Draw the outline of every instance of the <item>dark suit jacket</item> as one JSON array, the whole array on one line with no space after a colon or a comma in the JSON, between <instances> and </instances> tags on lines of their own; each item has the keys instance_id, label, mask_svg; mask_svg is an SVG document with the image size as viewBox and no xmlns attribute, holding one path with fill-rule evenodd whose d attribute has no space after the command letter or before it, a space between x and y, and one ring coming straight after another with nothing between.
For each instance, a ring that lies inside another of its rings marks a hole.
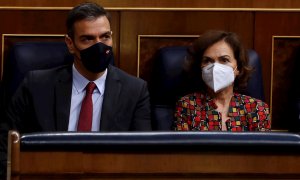
<instances>
[{"instance_id":1,"label":"dark suit jacket","mask_svg":"<svg viewBox=\"0 0 300 180\"><path fill-rule=\"evenodd\" d=\"M71 102L72 82L72 66L65 66L49 70L39 70L30 72L26 77L13 98L12 103L7 111L8 121L12 122L12 128L16 129L22 132L49 131L67 131L68 127L69 115ZM115 67L109 65L107 77L105 84L105 90L102 108L100 131L147 131L151 130L150 113L150 104L149 95L146 82L130 75Z\"/></svg>"},{"instance_id":2,"label":"dark suit jacket","mask_svg":"<svg viewBox=\"0 0 300 180\"><path fill-rule=\"evenodd\" d=\"M7 134L8 130L13 129L17 130L22 133L54 131L67 131L68 127L69 115L71 102L72 82L72 66L65 66L49 70L40 70L29 72L13 97L11 103L8 107L6 121L1 120L0 129L0 180L1 174L5 172L7 145ZM105 90L102 108L100 131L151 131L150 112L150 104L149 95L146 82L130 75L115 67L109 65L105 86Z\"/></svg>"}]
</instances>

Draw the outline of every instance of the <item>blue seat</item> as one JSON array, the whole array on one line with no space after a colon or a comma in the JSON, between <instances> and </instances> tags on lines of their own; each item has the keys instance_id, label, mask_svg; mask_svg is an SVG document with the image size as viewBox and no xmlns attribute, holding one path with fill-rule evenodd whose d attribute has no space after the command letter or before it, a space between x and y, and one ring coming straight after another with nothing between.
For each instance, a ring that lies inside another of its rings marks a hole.
<instances>
[{"instance_id":1,"label":"blue seat","mask_svg":"<svg viewBox=\"0 0 300 180\"><path fill-rule=\"evenodd\" d=\"M263 84L262 75L262 70L260 60L260 58L257 53L253 50L250 50L249 48L248 52L249 60L249 64L253 69L253 71L250 78L248 82L247 88L245 94L246 94L252 97L259 99L263 101L265 100Z\"/></svg>"},{"instance_id":2,"label":"blue seat","mask_svg":"<svg viewBox=\"0 0 300 180\"><path fill-rule=\"evenodd\" d=\"M46 69L72 63L73 59L72 55L68 53L68 49L64 42L20 42L14 44L9 51L8 57L5 61L3 72L3 81L5 88L5 96L8 100L12 96L28 71L40 69Z\"/></svg>"},{"instance_id":3,"label":"blue seat","mask_svg":"<svg viewBox=\"0 0 300 180\"><path fill-rule=\"evenodd\" d=\"M188 54L188 46L172 46L170 47L166 47L159 49L155 56L154 61L154 65L153 74L150 84L149 82L150 90L152 111L153 127L155 130L166 131L171 130L172 128L174 117L174 106L177 99L181 96L190 93L194 91L198 88L195 82L198 80L189 80L188 76L184 70L184 65L185 59ZM248 50L249 60L249 64L254 70L249 80L248 85L244 94L260 99L264 101L264 93L260 59L257 53L253 50Z\"/></svg>"}]
</instances>

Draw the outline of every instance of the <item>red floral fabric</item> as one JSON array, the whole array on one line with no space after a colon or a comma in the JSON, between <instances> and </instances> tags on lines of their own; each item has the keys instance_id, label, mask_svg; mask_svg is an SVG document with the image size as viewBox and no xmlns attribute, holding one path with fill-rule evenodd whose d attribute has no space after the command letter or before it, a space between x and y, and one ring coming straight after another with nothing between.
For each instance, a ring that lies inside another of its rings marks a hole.
<instances>
[{"instance_id":1,"label":"red floral fabric","mask_svg":"<svg viewBox=\"0 0 300 180\"><path fill-rule=\"evenodd\" d=\"M182 131L194 130L205 131L222 131L222 117L221 113L217 111L217 107L212 98L207 95L200 93L194 93L185 96L180 99L176 105L175 118L175 130ZM248 96L235 93L231 99L228 114L229 119L226 120L227 131L270 131L271 127L270 120L269 109L268 105L260 100Z\"/></svg>"}]
</instances>

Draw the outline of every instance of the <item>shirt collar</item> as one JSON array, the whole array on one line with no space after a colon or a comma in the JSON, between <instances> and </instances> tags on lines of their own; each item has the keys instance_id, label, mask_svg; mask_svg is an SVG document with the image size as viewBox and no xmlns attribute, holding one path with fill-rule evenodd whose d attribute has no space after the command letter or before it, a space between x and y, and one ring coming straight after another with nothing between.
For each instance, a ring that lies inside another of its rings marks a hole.
<instances>
[{"instance_id":1,"label":"shirt collar","mask_svg":"<svg viewBox=\"0 0 300 180\"><path fill-rule=\"evenodd\" d=\"M73 64L72 70L73 76L73 85L76 91L76 93L80 93L83 92L86 86L90 81L80 74ZM105 71L102 76L97 79L94 81L93 81L96 85L97 88L95 90L96 92L100 92L101 96L104 94L105 87L105 83L107 75L107 69L105 69Z\"/></svg>"}]
</instances>

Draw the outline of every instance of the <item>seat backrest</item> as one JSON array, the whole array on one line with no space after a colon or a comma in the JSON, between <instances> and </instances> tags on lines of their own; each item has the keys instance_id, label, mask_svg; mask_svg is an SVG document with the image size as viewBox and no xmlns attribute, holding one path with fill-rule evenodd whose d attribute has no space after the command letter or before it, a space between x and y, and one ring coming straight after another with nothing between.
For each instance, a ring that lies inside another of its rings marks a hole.
<instances>
[{"instance_id":1,"label":"seat backrest","mask_svg":"<svg viewBox=\"0 0 300 180\"><path fill-rule=\"evenodd\" d=\"M260 59L259 55L254 50L250 49L248 51L249 61L249 65L253 68L253 72L251 74L250 78L248 82L247 88L245 94L255 98L259 99L263 101L265 100L262 75L262 70L261 66Z\"/></svg>"},{"instance_id":2,"label":"seat backrest","mask_svg":"<svg viewBox=\"0 0 300 180\"><path fill-rule=\"evenodd\" d=\"M152 109L153 129L158 130L171 130L172 128L174 117L174 107L177 99L181 96L189 93L193 91L198 88L194 85L198 83L189 81L185 73L184 69L184 65L185 59L188 55L187 46L173 46L169 47L164 47L159 49L154 59L153 75L150 84L149 82L150 89L151 103ZM248 50L249 60L249 64L254 70L251 76L245 93L243 94L249 95L258 99L264 100L264 94L260 59L257 53L253 50Z\"/></svg>"},{"instance_id":3,"label":"seat backrest","mask_svg":"<svg viewBox=\"0 0 300 180\"><path fill-rule=\"evenodd\" d=\"M73 62L73 58L71 54L69 54L66 44L63 42L20 42L14 44L9 51L8 57L5 61L3 72L3 81L5 86L6 92L6 96L11 96L16 90L19 85L23 79L26 73L32 70L47 69L55 67L66 64L69 64Z\"/></svg>"}]
</instances>

